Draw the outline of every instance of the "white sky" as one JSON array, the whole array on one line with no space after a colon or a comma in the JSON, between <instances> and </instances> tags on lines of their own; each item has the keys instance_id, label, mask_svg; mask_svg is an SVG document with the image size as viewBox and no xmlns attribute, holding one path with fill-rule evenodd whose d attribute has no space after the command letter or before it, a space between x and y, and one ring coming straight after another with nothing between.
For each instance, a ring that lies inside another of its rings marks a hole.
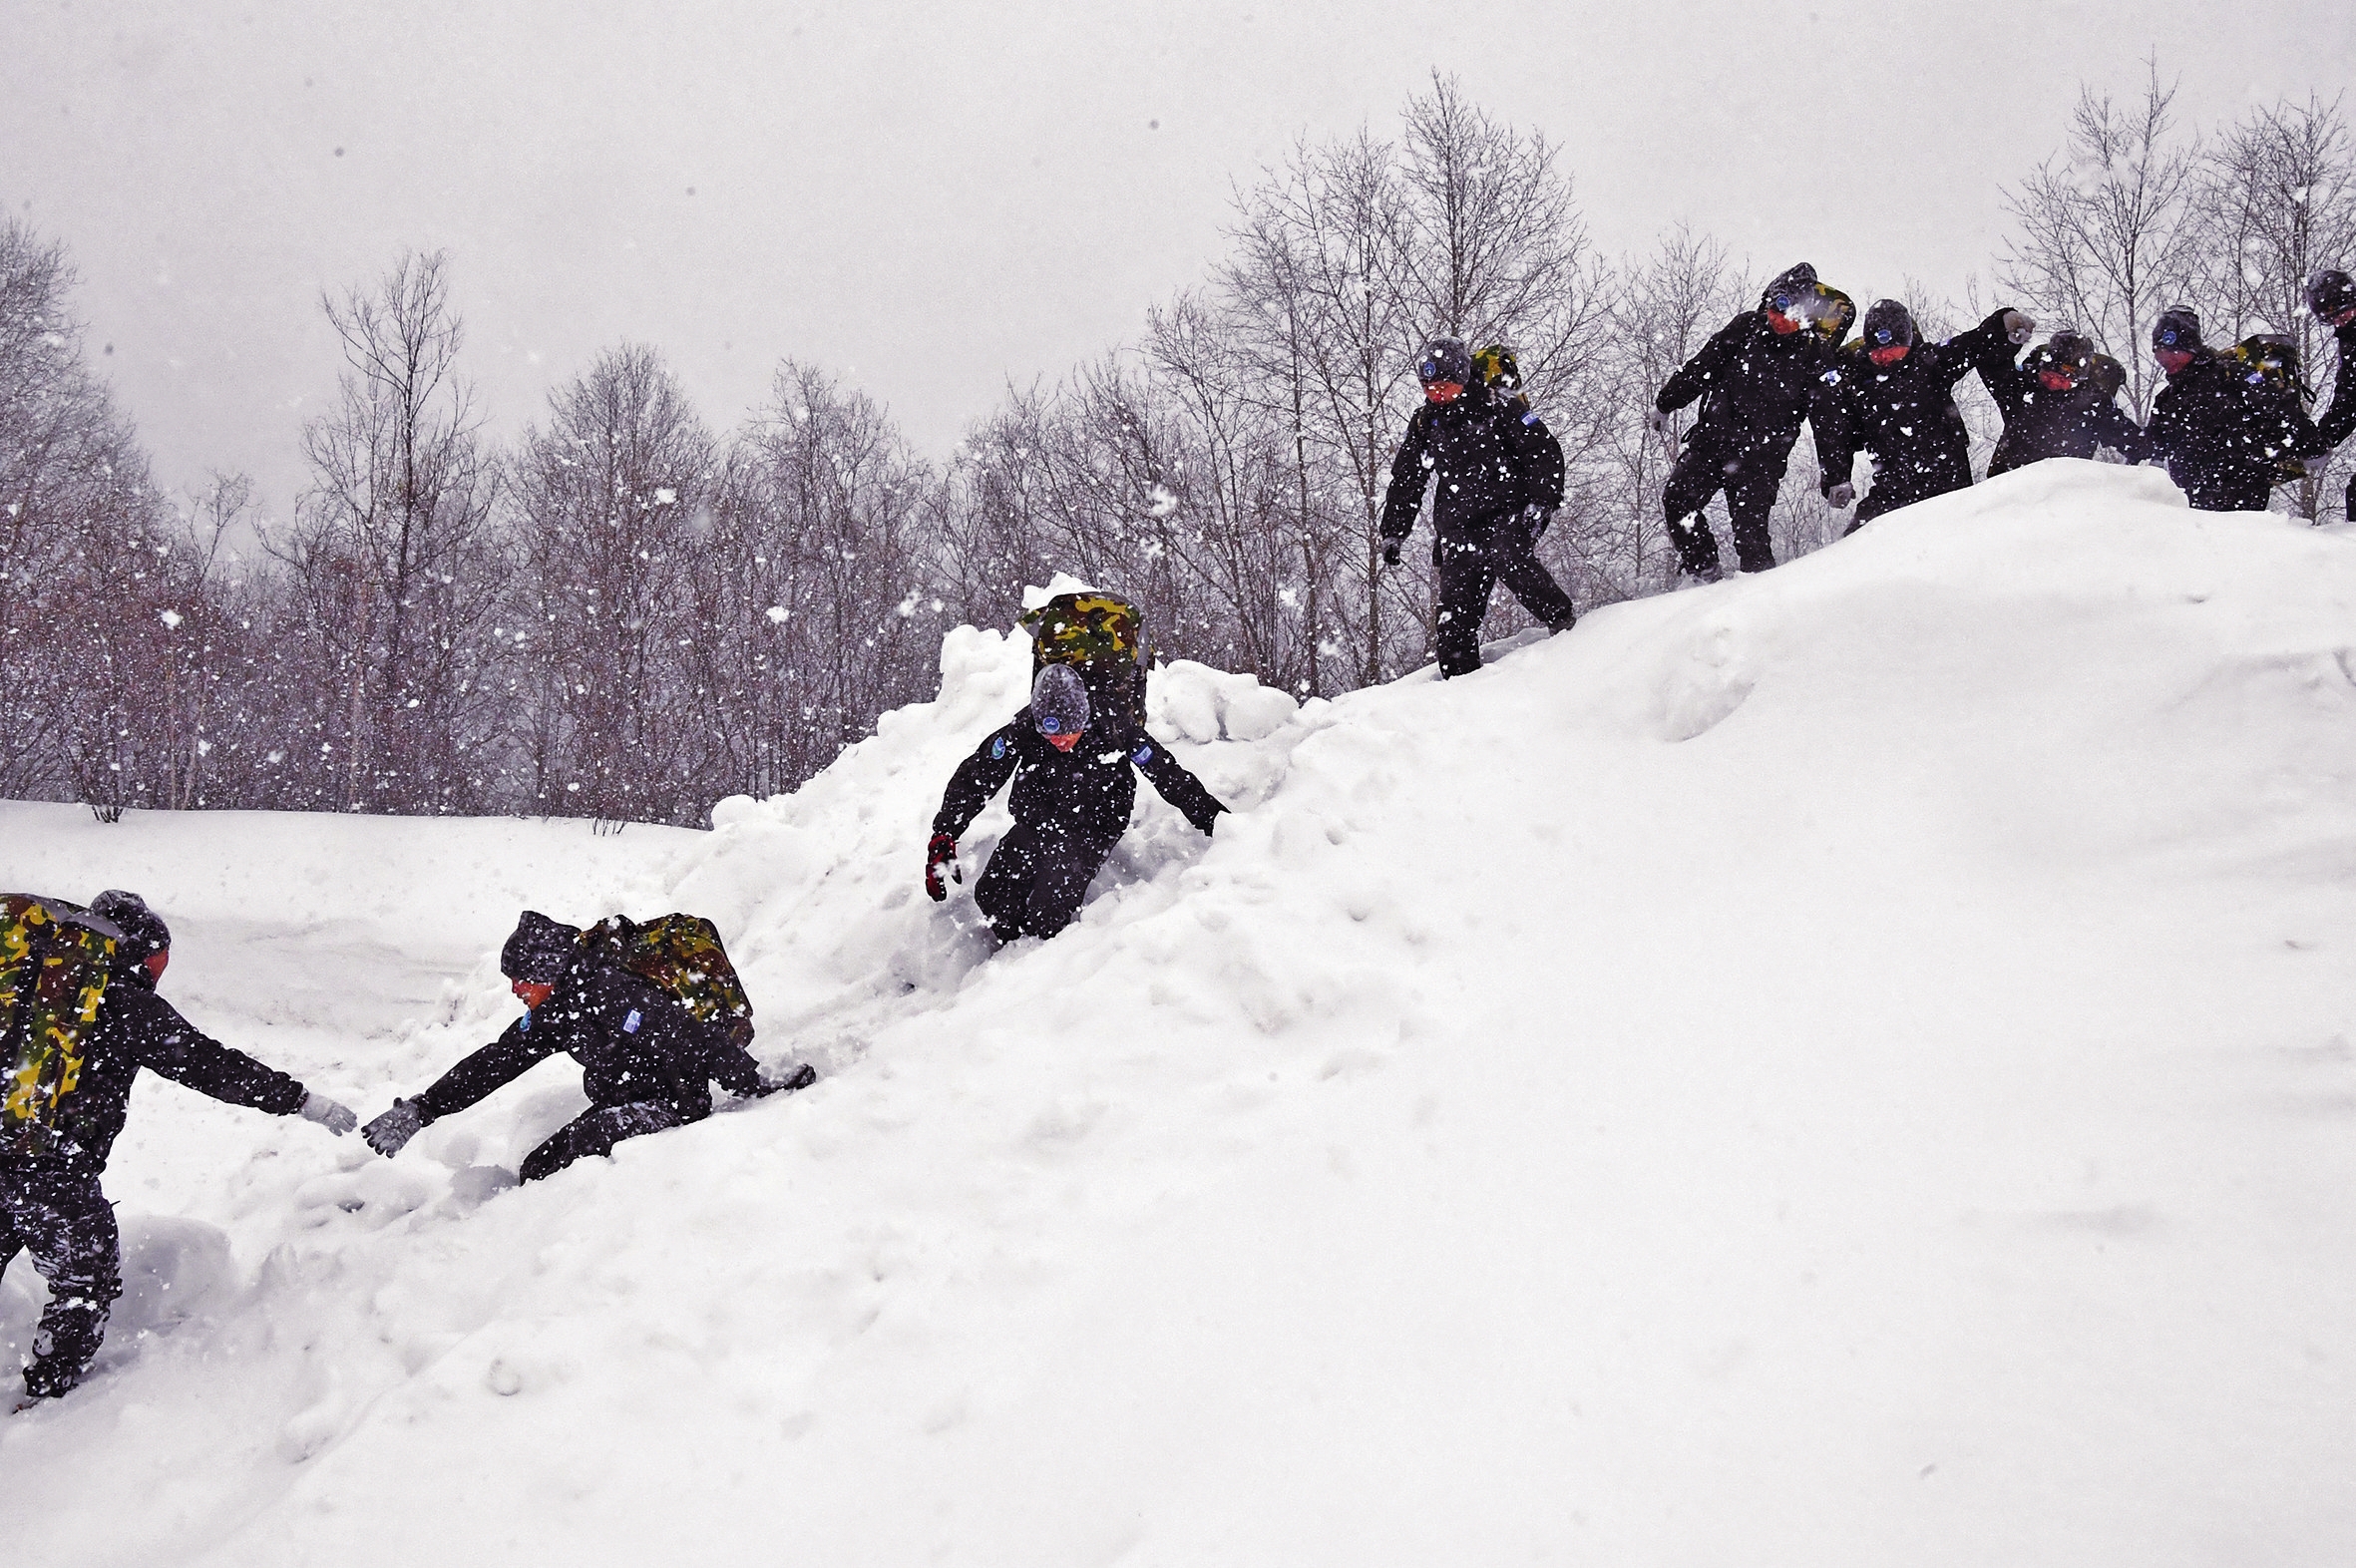
<instances>
[{"instance_id":1,"label":"white sky","mask_svg":"<svg viewBox=\"0 0 2356 1568\"><path fill-rule=\"evenodd\" d=\"M1594 235L1609 249L1637 248L1683 216L1768 269L1804 257L1862 301L1912 275L1950 292L1997 250L2001 192L2059 144L2081 78L2133 94L2155 49L2189 122L2206 125L2278 96L2337 91L2356 69L2356 20L2328 0L2226 5L2167 0L1619 4L1272 5L1263 0L1003 7L878 3L241 4L225 0L111 6L8 0L0 8L0 204L68 244L85 281L78 309L167 486L193 486L211 467L247 469L277 512L300 490L299 424L332 394L338 364L317 293L376 276L405 246L450 248L472 375L500 436L539 417L548 389L623 338L656 344L717 429L737 423L786 354L828 365L887 404L920 448L939 458L1011 381L1050 377L1136 332L1148 305L1198 278L1219 249L1231 192L1296 139L1388 128L1437 66L1497 115L1563 142Z\"/></svg>"}]
</instances>

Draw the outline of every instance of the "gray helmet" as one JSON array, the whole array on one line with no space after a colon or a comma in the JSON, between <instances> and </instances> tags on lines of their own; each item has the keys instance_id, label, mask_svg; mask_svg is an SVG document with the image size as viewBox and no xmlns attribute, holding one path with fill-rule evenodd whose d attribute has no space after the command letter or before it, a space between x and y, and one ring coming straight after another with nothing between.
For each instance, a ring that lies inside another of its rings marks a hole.
<instances>
[{"instance_id":1,"label":"gray helmet","mask_svg":"<svg viewBox=\"0 0 2356 1568\"><path fill-rule=\"evenodd\" d=\"M1416 368L1419 381L1426 386L1448 382L1467 389L1474 384L1472 357L1464 341L1458 337L1442 336L1427 341L1418 354Z\"/></svg>"},{"instance_id":2,"label":"gray helmet","mask_svg":"<svg viewBox=\"0 0 2356 1568\"><path fill-rule=\"evenodd\" d=\"M1077 735L1087 728L1092 713L1084 681L1069 664L1051 663L1039 670L1032 688L1030 709L1035 725L1044 736Z\"/></svg>"}]
</instances>

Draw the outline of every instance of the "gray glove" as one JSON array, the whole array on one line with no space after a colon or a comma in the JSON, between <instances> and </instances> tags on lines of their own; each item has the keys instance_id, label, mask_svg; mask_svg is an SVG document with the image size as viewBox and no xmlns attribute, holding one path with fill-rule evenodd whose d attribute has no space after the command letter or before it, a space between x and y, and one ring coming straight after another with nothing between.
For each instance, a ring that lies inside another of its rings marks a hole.
<instances>
[{"instance_id":1,"label":"gray glove","mask_svg":"<svg viewBox=\"0 0 2356 1568\"><path fill-rule=\"evenodd\" d=\"M412 1100L396 1099L391 1108L367 1124L362 1135L371 1148L380 1155L389 1158L395 1155L423 1128L423 1115Z\"/></svg>"},{"instance_id":2,"label":"gray glove","mask_svg":"<svg viewBox=\"0 0 2356 1568\"><path fill-rule=\"evenodd\" d=\"M1554 514L1553 510L1537 504L1529 504L1522 509L1521 517L1533 541L1541 538L1550 525Z\"/></svg>"},{"instance_id":3,"label":"gray glove","mask_svg":"<svg viewBox=\"0 0 2356 1568\"><path fill-rule=\"evenodd\" d=\"M1826 493L1826 499L1834 509L1845 509L1852 505L1856 499L1854 485L1846 480L1833 485Z\"/></svg>"},{"instance_id":4,"label":"gray glove","mask_svg":"<svg viewBox=\"0 0 2356 1568\"><path fill-rule=\"evenodd\" d=\"M2037 323L2025 313L2015 309L2009 309L2003 315L2002 322L2008 342L2017 347L2027 344L2035 334Z\"/></svg>"},{"instance_id":5,"label":"gray glove","mask_svg":"<svg viewBox=\"0 0 2356 1568\"><path fill-rule=\"evenodd\" d=\"M350 1133L358 1124L356 1114L340 1103L315 1092L309 1092L299 1109L299 1115L324 1127L332 1134L339 1137Z\"/></svg>"},{"instance_id":6,"label":"gray glove","mask_svg":"<svg viewBox=\"0 0 2356 1568\"><path fill-rule=\"evenodd\" d=\"M1645 417L1646 427L1656 435L1668 435L1672 430L1671 415L1655 407L1648 411Z\"/></svg>"},{"instance_id":7,"label":"gray glove","mask_svg":"<svg viewBox=\"0 0 2356 1568\"><path fill-rule=\"evenodd\" d=\"M2128 465L2128 460L2125 455L2116 449L2108 446L2098 446L2093 454L2093 460L2099 463L2115 465Z\"/></svg>"},{"instance_id":8,"label":"gray glove","mask_svg":"<svg viewBox=\"0 0 2356 1568\"><path fill-rule=\"evenodd\" d=\"M2305 458L2301 461L2306 475L2311 478L2320 478L2325 474L2332 460L2330 453Z\"/></svg>"}]
</instances>

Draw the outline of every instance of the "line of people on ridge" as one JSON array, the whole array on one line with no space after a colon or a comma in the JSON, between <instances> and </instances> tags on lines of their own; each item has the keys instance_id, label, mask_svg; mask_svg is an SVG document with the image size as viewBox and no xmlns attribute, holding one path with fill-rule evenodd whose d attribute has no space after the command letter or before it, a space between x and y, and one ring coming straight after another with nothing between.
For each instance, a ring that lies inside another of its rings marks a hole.
<instances>
[{"instance_id":1,"label":"line of people on ridge","mask_svg":"<svg viewBox=\"0 0 2356 1568\"><path fill-rule=\"evenodd\" d=\"M1990 477L2052 456L2161 462L2198 510L2263 510L2273 486L2318 471L2356 426L2356 281L2338 269L2318 273L2305 288L2308 307L2336 334L2342 353L2333 399L2319 422L2308 417L2295 344L2280 334L2258 334L2222 350L2205 345L2197 313L2181 305L2162 313L2153 331L2153 351L2167 378L2144 427L2117 404L2126 369L2081 334L2062 330L2021 357L2038 324L2009 306L1945 341L1926 341L1902 302L1876 300L1853 340L1854 303L1801 262L1770 281L1755 309L1737 314L1662 386L1647 421L1656 434L1671 434L1678 411L1701 404L1663 491L1663 511L1685 577L1717 582L1723 570L1719 544L1703 510L1724 493L1740 571L1761 572L1774 565L1767 523L1803 423L1813 430L1822 494L1837 508L1857 507L1847 532L1891 511L1972 484L1968 433L1954 399L1955 384L1976 370L1998 405L2004 427L1989 466ZM1543 625L1561 630L1573 622L1572 603L1534 554L1563 497L1563 450L1526 397L1509 351L1495 347L1473 356L1460 338L1439 337L1425 343L1416 365L1425 394L1396 453L1380 526L1385 561L1395 565L1428 488L1434 489L1437 656L1443 678L1478 668L1477 631L1496 584L1503 582ZM1852 474L1857 456L1869 456L1872 483L1860 501Z\"/></svg>"}]
</instances>

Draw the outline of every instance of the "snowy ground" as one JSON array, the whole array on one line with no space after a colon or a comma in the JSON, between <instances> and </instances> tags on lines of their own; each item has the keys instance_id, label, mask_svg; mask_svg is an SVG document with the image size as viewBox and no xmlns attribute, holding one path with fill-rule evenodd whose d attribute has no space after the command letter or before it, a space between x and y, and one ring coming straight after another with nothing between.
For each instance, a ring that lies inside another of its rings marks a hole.
<instances>
[{"instance_id":1,"label":"snowy ground","mask_svg":"<svg viewBox=\"0 0 2356 1568\"><path fill-rule=\"evenodd\" d=\"M514 1191L493 1176L582 1104L572 1069L554 1063L382 1162L357 1144L147 1082L112 1173L136 1278L95 1380L69 1400L0 1423L0 1534L10 1563L741 1562L1050 1564L2343 1564L2356 1537L2356 543L2263 517L2191 515L2158 473L2052 462L1906 513L1772 575L1609 609L1445 688L1425 675L1303 711L1246 680L1183 666L1156 676L1156 726L1237 810L1208 846L1152 796L1079 926L985 962L966 889L942 910L918 888L926 826L954 761L1020 701L1022 650L990 632L952 636L940 702L902 712L795 798L724 805L713 834L556 823L142 815L108 829L61 807L0 806L0 884L75 894L144 891L180 934L167 990L201 1024L373 1115L513 1015L492 959L515 910L711 914L747 973L767 1061L816 1060L821 1083ZM40 1297L22 1264L0 1284L0 1341L24 1341Z\"/></svg>"}]
</instances>

